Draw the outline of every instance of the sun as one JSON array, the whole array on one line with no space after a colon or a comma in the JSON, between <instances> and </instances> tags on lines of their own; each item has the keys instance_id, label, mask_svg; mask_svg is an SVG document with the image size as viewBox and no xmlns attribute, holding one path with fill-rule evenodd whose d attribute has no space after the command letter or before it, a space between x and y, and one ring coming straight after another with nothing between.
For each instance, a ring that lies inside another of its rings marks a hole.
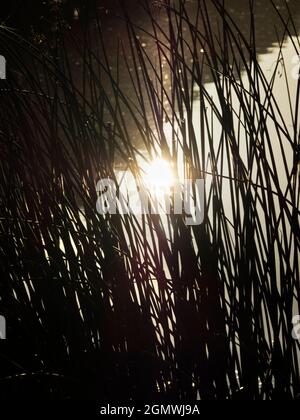
<instances>
[{"instance_id":1,"label":"sun","mask_svg":"<svg viewBox=\"0 0 300 420\"><path fill-rule=\"evenodd\" d=\"M157 158L144 165L143 170L143 179L147 187L154 190L163 191L167 192L174 184L174 176L171 164L167 161L161 158Z\"/></svg>"}]
</instances>

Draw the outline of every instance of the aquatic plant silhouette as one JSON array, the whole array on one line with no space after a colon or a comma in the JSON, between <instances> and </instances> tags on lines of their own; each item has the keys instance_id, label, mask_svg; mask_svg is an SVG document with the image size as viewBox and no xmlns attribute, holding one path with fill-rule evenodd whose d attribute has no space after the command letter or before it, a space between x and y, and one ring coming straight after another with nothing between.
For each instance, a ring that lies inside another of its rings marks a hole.
<instances>
[{"instance_id":1,"label":"aquatic plant silhouette","mask_svg":"<svg viewBox=\"0 0 300 420\"><path fill-rule=\"evenodd\" d=\"M288 5L277 14L281 20L278 59L267 79L256 56L254 2L249 1L250 35L246 38L220 0L198 1L197 16L189 17L184 1L166 3L162 10L168 22L168 32L161 27L149 2L141 2L153 28L146 34L156 46L155 62L142 45L138 35L143 31L127 12L124 1L120 18L126 26L128 51L119 43L116 68L112 69L103 39L101 19L96 15L98 49L90 48L92 35L88 25L83 23L83 39L80 44L57 33L58 41L42 51L7 28L1 27L0 40L4 54L13 69L1 86L0 116L1 158L0 246L1 252L0 312L7 319L7 340L1 354L0 398L25 398L127 400L247 399L295 398L299 393L299 344L291 335L293 308L299 313L299 169L296 162L299 154L299 113L300 81L294 100L290 91L282 51L283 40L290 37L298 56L300 44ZM95 181L106 176L115 179L114 163L122 162L139 177L137 157L142 149L150 152L155 147L163 151L164 156L176 162L182 149L182 163L191 177L206 178L205 221L199 226L186 226L182 217L168 216L166 225L157 215L146 215L142 221L133 215L97 215ZM279 68L286 79L286 93L290 98L292 128L288 127L273 91ZM81 58L81 82L77 85L69 51L70 42ZM120 72L126 71L132 81L132 94L129 98L120 84ZM219 16L219 33L212 28L207 2ZM217 97L212 97L204 82L204 72L209 72ZM164 129L166 121L171 127L172 145L168 143ZM138 146L132 139L132 126L139 137ZM195 112L201 127L199 133L195 132ZM195 91L200 107L195 109ZM276 131L276 139L270 137L271 129Z\"/></svg>"}]
</instances>

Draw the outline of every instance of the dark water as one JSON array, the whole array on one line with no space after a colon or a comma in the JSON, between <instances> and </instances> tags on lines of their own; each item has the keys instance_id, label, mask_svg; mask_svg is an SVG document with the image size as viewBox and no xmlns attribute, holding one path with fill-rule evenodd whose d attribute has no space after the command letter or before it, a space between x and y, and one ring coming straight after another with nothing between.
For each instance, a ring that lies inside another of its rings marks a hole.
<instances>
[{"instance_id":1,"label":"dark water","mask_svg":"<svg viewBox=\"0 0 300 420\"><path fill-rule=\"evenodd\" d=\"M48 36L55 27L58 14L68 24L72 26L74 32L78 31L78 21L88 18L92 20L95 13L95 7L101 15L108 42L112 42L119 37L124 38L123 28L116 16L121 13L121 5L122 3L137 25L148 28L149 22L142 6L144 2L151 6L160 2L151 0L49 0L45 1L35 0L13 0L9 2L1 2L0 15L1 21L23 33L29 36L36 32ZM264 51L276 41L275 25L279 22L270 0L254 0L254 5L257 41L260 52ZM249 0L225 0L225 7L239 26L247 33L249 26ZM209 0L186 0L185 5L191 17L195 11L197 4L207 4L212 23L216 20L216 14ZM298 30L300 25L300 0L288 0L288 4ZM275 0L274 2L278 10L285 14L284 0ZM156 14L158 21L163 22L165 16L162 7Z\"/></svg>"}]
</instances>

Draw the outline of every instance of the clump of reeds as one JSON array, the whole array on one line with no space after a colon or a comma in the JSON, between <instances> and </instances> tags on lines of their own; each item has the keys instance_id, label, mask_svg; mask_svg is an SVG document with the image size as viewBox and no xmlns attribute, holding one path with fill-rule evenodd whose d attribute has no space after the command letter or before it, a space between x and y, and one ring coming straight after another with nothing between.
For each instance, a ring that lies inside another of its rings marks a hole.
<instances>
[{"instance_id":1,"label":"clump of reeds","mask_svg":"<svg viewBox=\"0 0 300 420\"><path fill-rule=\"evenodd\" d=\"M1 353L1 398L95 398L99 400L142 399L166 400L295 398L299 392L299 343L291 336L293 310L299 313L299 197L299 80L296 95L291 94L286 73L286 94L290 99L291 126L285 123L280 100L272 93L280 65L285 69L281 51L284 38L290 37L299 55L299 42L288 7L281 21L283 32L279 42L278 60L267 79L257 59L253 2L249 2L250 34L245 36L220 1L198 2L196 13L190 17L184 1L164 3L159 11L167 18L167 25L161 26L148 2L141 2L152 28L145 34L155 49L155 60L137 37L144 31L129 17L124 2L119 22L127 29L127 38L120 42L113 68L107 51L100 17L96 15L96 30L85 21L80 42L58 33L59 39L41 51L7 29L1 28L0 43L12 69L6 82L1 83L0 115L1 161L1 189L0 240L1 258L0 313L6 316L8 327L6 347ZM165 158L183 165L190 178L206 178L205 218L201 225L187 226L183 217L168 216L165 224L159 216L110 215L102 216L96 212L96 183L99 178L115 178L114 163L122 161L138 176L138 154L160 149ZM212 27L207 2L218 16L218 26ZM213 98L204 82L206 73L216 89ZM168 143L164 129L166 121L171 128L172 141ZM80 58L80 79L74 68L74 56ZM130 85L122 86L120 74L125 72Z\"/></svg>"}]
</instances>

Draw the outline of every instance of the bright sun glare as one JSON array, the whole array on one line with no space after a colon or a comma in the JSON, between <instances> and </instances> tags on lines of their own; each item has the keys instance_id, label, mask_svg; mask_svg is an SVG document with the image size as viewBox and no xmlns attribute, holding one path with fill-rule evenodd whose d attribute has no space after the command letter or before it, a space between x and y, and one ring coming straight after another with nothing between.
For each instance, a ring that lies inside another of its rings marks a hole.
<instances>
[{"instance_id":1,"label":"bright sun glare","mask_svg":"<svg viewBox=\"0 0 300 420\"><path fill-rule=\"evenodd\" d=\"M174 175L170 163L165 160L160 158L157 158L152 161L144 166L143 170L145 171L143 176L145 184L150 188L157 190L167 190L174 185Z\"/></svg>"}]
</instances>

